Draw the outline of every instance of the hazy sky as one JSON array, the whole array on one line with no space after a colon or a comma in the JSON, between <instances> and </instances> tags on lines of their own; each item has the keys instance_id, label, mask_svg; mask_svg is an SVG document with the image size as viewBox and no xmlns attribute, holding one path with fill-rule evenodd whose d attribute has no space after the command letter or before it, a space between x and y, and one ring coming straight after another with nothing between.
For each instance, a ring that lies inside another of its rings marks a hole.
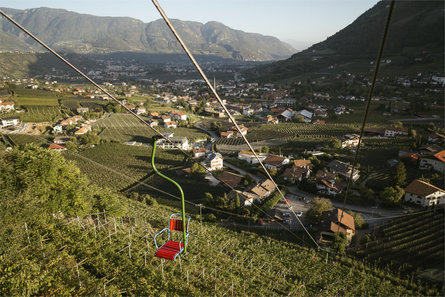
<instances>
[{"instance_id":1,"label":"hazy sky","mask_svg":"<svg viewBox=\"0 0 445 297\"><path fill-rule=\"evenodd\" d=\"M379 0L158 0L161 6L169 17L184 20L196 21L204 23L208 21L219 21L234 29L274 36L293 45L301 50L300 42L306 45L325 40L329 36L337 32L349 24L364 12L376 4ZM0 0L0 6L21 9L40 7L62 8L67 10L101 16L128 16L148 22L161 18L150 0L10 0Z\"/></svg>"}]
</instances>

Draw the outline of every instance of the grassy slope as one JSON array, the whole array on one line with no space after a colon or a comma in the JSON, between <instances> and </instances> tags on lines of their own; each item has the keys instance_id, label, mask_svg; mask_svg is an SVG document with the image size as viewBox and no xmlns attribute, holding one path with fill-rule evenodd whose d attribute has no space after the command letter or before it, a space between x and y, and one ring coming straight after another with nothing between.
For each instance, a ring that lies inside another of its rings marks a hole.
<instances>
[{"instance_id":1,"label":"grassy slope","mask_svg":"<svg viewBox=\"0 0 445 297\"><path fill-rule=\"evenodd\" d=\"M200 296L233 294L238 296L281 295L315 296L338 295L419 295L427 293L419 291L417 284L410 284L381 270L373 269L347 259L340 259L332 265L319 257L313 261L313 251L291 244L247 233L236 233L210 223L199 224L196 220L192 220L188 252L180 262L164 262L152 256L155 250L151 237L156 232L166 226L169 214L176 210L159 207L150 207L128 200L128 214L124 220L102 215L85 217L79 221L75 218L61 219L50 219L51 230L29 230L30 239L28 243L24 231L15 239L22 243L15 250L3 251L0 269L5 272L0 278L1 295L23 295L53 293L60 295L93 295L106 294L157 295L161 296L186 295ZM10 277L16 277L16 284L9 284ZM52 279L54 284L42 280ZM75 265L83 260L80 266ZM40 238L46 239L41 243ZM433 295L438 292L430 291Z\"/></svg>"}]
</instances>

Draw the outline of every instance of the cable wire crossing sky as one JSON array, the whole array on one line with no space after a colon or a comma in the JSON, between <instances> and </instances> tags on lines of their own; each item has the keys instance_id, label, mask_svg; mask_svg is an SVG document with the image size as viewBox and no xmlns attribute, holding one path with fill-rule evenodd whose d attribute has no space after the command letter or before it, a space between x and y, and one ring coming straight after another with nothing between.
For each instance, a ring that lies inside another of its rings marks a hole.
<instances>
[{"instance_id":1,"label":"cable wire crossing sky","mask_svg":"<svg viewBox=\"0 0 445 297\"><path fill-rule=\"evenodd\" d=\"M314 43L322 41L350 24L360 15L375 5L379 0L211 0L159 0L169 18L205 23L209 21L218 21L231 28L247 32L273 36L292 45L300 50ZM19 9L25 9L41 7L59 8L77 12L100 16L115 16L136 18L145 22L151 22L161 17L149 0L136 0L125 2L118 0L78 0L74 1L66 0L6 0L0 2L0 6Z\"/></svg>"}]
</instances>

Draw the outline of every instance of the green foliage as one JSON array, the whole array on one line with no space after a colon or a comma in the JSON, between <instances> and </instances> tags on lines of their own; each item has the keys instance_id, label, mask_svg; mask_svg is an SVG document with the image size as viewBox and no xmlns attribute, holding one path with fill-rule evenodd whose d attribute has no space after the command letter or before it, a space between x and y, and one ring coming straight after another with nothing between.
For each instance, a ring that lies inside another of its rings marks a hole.
<instances>
[{"instance_id":1,"label":"green foliage","mask_svg":"<svg viewBox=\"0 0 445 297\"><path fill-rule=\"evenodd\" d=\"M84 134L79 137L79 142L83 145L98 145L100 142L100 137L96 134L92 132L87 132L89 133Z\"/></svg>"},{"instance_id":2,"label":"green foliage","mask_svg":"<svg viewBox=\"0 0 445 297\"><path fill-rule=\"evenodd\" d=\"M205 169L197 163L193 163L193 165L191 167L191 173L197 175L202 175L206 173Z\"/></svg>"},{"instance_id":3,"label":"green foliage","mask_svg":"<svg viewBox=\"0 0 445 297\"><path fill-rule=\"evenodd\" d=\"M398 162L394 168L392 175L393 181L396 186L404 186L406 183L406 169L404 163L400 161L401 162Z\"/></svg>"},{"instance_id":4,"label":"green foliage","mask_svg":"<svg viewBox=\"0 0 445 297\"><path fill-rule=\"evenodd\" d=\"M339 139L335 138L331 141L331 147L335 149L340 149L341 147L341 141Z\"/></svg>"},{"instance_id":5,"label":"green foliage","mask_svg":"<svg viewBox=\"0 0 445 297\"><path fill-rule=\"evenodd\" d=\"M398 204L405 193L403 188L399 187L400 186L396 186L394 187L387 187L382 191L380 193L380 197L385 204L388 205L394 205Z\"/></svg>"},{"instance_id":6,"label":"green foliage","mask_svg":"<svg viewBox=\"0 0 445 297\"><path fill-rule=\"evenodd\" d=\"M354 218L354 222L356 227L356 229L364 229L368 228L368 224L363 218L360 213L357 213L350 211L347 212Z\"/></svg>"},{"instance_id":7,"label":"green foliage","mask_svg":"<svg viewBox=\"0 0 445 297\"><path fill-rule=\"evenodd\" d=\"M346 250L346 246L348 242L348 241L345 234L341 232L335 232L334 236L334 240L332 248L338 253L341 254L345 254Z\"/></svg>"},{"instance_id":8,"label":"green foliage","mask_svg":"<svg viewBox=\"0 0 445 297\"><path fill-rule=\"evenodd\" d=\"M261 208L265 211L269 210L275 207L278 202L283 198L277 190L272 196L268 197L264 203L262 204ZM285 195L287 193L283 190L280 191Z\"/></svg>"},{"instance_id":9,"label":"green foliage","mask_svg":"<svg viewBox=\"0 0 445 297\"><path fill-rule=\"evenodd\" d=\"M333 209L333 205L329 199L321 198L316 198L312 200L312 205L310 209L306 212L305 217L307 220L313 224L319 223L322 213Z\"/></svg>"}]
</instances>

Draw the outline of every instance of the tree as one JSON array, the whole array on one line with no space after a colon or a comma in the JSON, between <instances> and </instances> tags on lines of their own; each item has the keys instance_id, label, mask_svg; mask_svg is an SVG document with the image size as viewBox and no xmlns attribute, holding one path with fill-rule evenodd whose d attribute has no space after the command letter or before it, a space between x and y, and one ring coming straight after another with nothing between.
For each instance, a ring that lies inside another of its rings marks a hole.
<instances>
[{"instance_id":1,"label":"tree","mask_svg":"<svg viewBox=\"0 0 445 297\"><path fill-rule=\"evenodd\" d=\"M368 227L368 223L364 220L360 213L357 213L350 211L347 212L354 218L354 222L357 229L366 229Z\"/></svg>"},{"instance_id":2,"label":"tree","mask_svg":"<svg viewBox=\"0 0 445 297\"><path fill-rule=\"evenodd\" d=\"M239 209L241 204L240 202L240 198L238 194L239 193L236 193L235 200L235 208L238 209Z\"/></svg>"},{"instance_id":3,"label":"tree","mask_svg":"<svg viewBox=\"0 0 445 297\"><path fill-rule=\"evenodd\" d=\"M396 186L394 187L387 187L382 191L380 193L380 197L385 204L388 205L397 205L405 193L403 188L399 187L400 186Z\"/></svg>"},{"instance_id":4,"label":"tree","mask_svg":"<svg viewBox=\"0 0 445 297\"><path fill-rule=\"evenodd\" d=\"M263 152L266 154L268 154L270 150L268 146L266 144L263 148Z\"/></svg>"},{"instance_id":5,"label":"tree","mask_svg":"<svg viewBox=\"0 0 445 297\"><path fill-rule=\"evenodd\" d=\"M194 163L191 167L191 173L197 175L201 175L205 173L206 172L204 168L197 163Z\"/></svg>"},{"instance_id":6,"label":"tree","mask_svg":"<svg viewBox=\"0 0 445 297\"><path fill-rule=\"evenodd\" d=\"M96 145L100 143L100 138L97 134L90 132L80 136L79 138L79 142L83 145Z\"/></svg>"},{"instance_id":7,"label":"tree","mask_svg":"<svg viewBox=\"0 0 445 297\"><path fill-rule=\"evenodd\" d=\"M344 254L346 250L346 248L348 241L345 234L341 232L336 232L334 235L333 249L337 251L337 253L342 254Z\"/></svg>"},{"instance_id":8,"label":"tree","mask_svg":"<svg viewBox=\"0 0 445 297\"><path fill-rule=\"evenodd\" d=\"M245 182L247 182L247 185L245 186L250 185L255 182L254 181L254 180L252 176L248 173L247 173L245 177L243 178L245 178Z\"/></svg>"},{"instance_id":9,"label":"tree","mask_svg":"<svg viewBox=\"0 0 445 297\"><path fill-rule=\"evenodd\" d=\"M331 144L332 148L336 149L340 149L342 146L342 144L340 140L336 138L334 138L331 142Z\"/></svg>"},{"instance_id":10,"label":"tree","mask_svg":"<svg viewBox=\"0 0 445 297\"><path fill-rule=\"evenodd\" d=\"M400 186L404 186L406 183L406 169L404 163L400 161L401 162L398 162L394 168L393 173L393 181L395 185Z\"/></svg>"},{"instance_id":11,"label":"tree","mask_svg":"<svg viewBox=\"0 0 445 297\"><path fill-rule=\"evenodd\" d=\"M396 121L393 123L393 127L396 128L403 128L403 123L400 121Z\"/></svg>"},{"instance_id":12,"label":"tree","mask_svg":"<svg viewBox=\"0 0 445 297\"><path fill-rule=\"evenodd\" d=\"M312 200L312 204L311 208L307 211L305 217L312 223L318 223L320 220L322 213L333 209L333 206L330 200L323 198L316 198Z\"/></svg>"}]
</instances>

